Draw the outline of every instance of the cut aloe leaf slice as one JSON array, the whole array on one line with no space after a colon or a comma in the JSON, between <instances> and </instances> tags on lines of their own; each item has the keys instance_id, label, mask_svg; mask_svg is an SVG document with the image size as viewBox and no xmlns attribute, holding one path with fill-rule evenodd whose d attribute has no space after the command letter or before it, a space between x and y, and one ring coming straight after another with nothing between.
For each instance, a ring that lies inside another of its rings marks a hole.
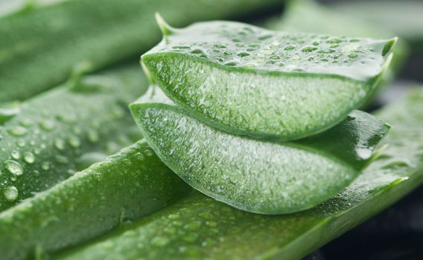
<instances>
[{"instance_id":1,"label":"cut aloe leaf slice","mask_svg":"<svg viewBox=\"0 0 423 260\"><path fill-rule=\"evenodd\" d=\"M143 64L152 78L173 101L217 128L232 133L252 136L258 138L276 138L282 140L293 140L319 133L339 123L354 109L363 104L373 91L375 84L384 72L392 57L391 50L397 39L378 40L298 33L275 32L241 23L229 22L212 22L198 23L183 29L173 29L158 18L160 28L166 28L162 42L142 57Z\"/></svg>"},{"instance_id":2,"label":"cut aloe leaf slice","mask_svg":"<svg viewBox=\"0 0 423 260\"><path fill-rule=\"evenodd\" d=\"M297 260L346 232L394 203L423 182L423 119L421 111L423 110L423 90L412 91L405 99L380 111L377 115L393 124L392 132L382 142L388 146L377 160L364 170L363 174L342 192L333 198L319 206L310 210L294 214L275 216L264 216L240 211L196 193L181 201L113 233L95 240L82 247L77 247L52 259L71 260L77 259L92 260L113 258L126 260L153 259L206 259L213 260L272 259Z\"/></svg>"},{"instance_id":3,"label":"cut aloe leaf slice","mask_svg":"<svg viewBox=\"0 0 423 260\"><path fill-rule=\"evenodd\" d=\"M180 108L172 105L156 103L138 103L131 105L132 112L143 135L162 160L177 174L194 188L218 200L247 211L265 214L277 214L294 212L313 207L338 193L353 181L372 158L372 152L380 140L387 134L389 127L383 122L364 112L354 111L339 125L323 133L301 141L277 144L249 139L225 133L208 126L189 116Z\"/></svg>"}]
</instances>

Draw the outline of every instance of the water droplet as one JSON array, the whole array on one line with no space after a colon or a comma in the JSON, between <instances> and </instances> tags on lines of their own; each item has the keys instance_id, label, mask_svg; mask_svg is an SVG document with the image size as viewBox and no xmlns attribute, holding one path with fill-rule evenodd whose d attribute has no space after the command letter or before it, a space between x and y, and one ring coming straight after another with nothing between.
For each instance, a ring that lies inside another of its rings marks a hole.
<instances>
[{"instance_id":1,"label":"water droplet","mask_svg":"<svg viewBox=\"0 0 423 260\"><path fill-rule=\"evenodd\" d=\"M40 122L39 126L40 124L41 129L45 130L46 131L52 131L54 129L55 125L53 121L49 120L44 120L46 121Z\"/></svg>"},{"instance_id":2,"label":"water droplet","mask_svg":"<svg viewBox=\"0 0 423 260\"><path fill-rule=\"evenodd\" d=\"M152 244L152 245L160 247L166 246L169 242L169 239L165 237L157 236L159 237L154 237L151 242Z\"/></svg>"},{"instance_id":3,"label":"water droplet","mask_svg":"<svg viewBox=\"0 0 423 260\"><path fill-rule=\"evenodd\" d=\"M99 141L99 136L97 132L98 131L96 131L92 129L90 130L89 130L87 134L88 138L88 140L94 143Z\"/></svg>"},{"instance_id":4,"label":"water droplet","mask_svg":"<svg viewBox=\"0 0 423 260\"><path fill-rule=\"evenodd\" d=\"M262 41L265 40L272 38L272 35L266 35L258 37L258 39Z\"/></svg>"},{"instance_id":5,"label":"water droplet","mask_svg":"<svg viewBox=\"0 0 423 260\"><path fill-rule=\"evenodd\" d=\"M250 56L250 54L246 52L241 52L237 54L239 57L245 57Z\"/></svg>"},{"instance_id":6,"label":"water droplet","mask_svg":"<svg viewBox=\"0 0 423 260\"><path fill-rule=\"evenodd\" d=\"M10 135L17 137L21 137L26 135L27 133L27 129L21 126L16 126L12 128L7 130Z\"/></svg>"},{"instance_id":7,"label":"water droplet","mask_svg":"<svg viewBox=\"0 0 423 260\"><path fill-rule=\"evenodd\" d=\"M79 138L77 136L71 135L73 136L70 136L68 140L70 145L75 148L79 147L81 144Z\"/></svg>"},{"instance_id":8,"label":"water droplet","mask_svg":"<svg viewBox=\"0 0 423 260\"><path fill-rule=\"evenodd\" d=\"M234 61L231 61L226 63L223 65L230 66L236 66L238 63Z\"/></svg>"},{"instance_id":9,"label":"water droplet","mask_svg":"<svg viewBox=\"0 0 423 260\"><path fill-rule=\"evenodd\" d=\"M203 212L199 214L200 217L206 220L210 219L214 216L209 212Z\"/></svg>"},{"instance_id":10,"label":"water droplet","mask_svg":"<svg viewBox=\"0 0 423 260\"><path fill-rule=\"evenodd\" d=\"M18 140L16 144L18 145L16 146L23 147L26 145L26 144L24 140Z\"/></svg>"},{"instance_id":11,"label":"water droplet","mask_svg":"<svg viewBox=\"0 0 423 260\"><path fill-rule=\"evenodd\" d=\"M8 201L15 201L18 197L18 189L16 187L12 186L5 188L3 192L3 193L5 197Z\"/></svg>"},{"instance_id":12,"label":"water droplet","mask_svg":"<svg viewBox=\"0 0 423 260\"><path fill-rule=\"evenodd\" d=\"M293 45L289 45L285 47L284 50L291 51L289 50L294 50L296 47Z\"/></svg>"},{"instance_id":13,"label":"water droplet","mask_svg":"<svg viewBox=\"0 0 423 260\"><path fill-rule=\"evenodd\" d=\"M26 118L22 119L19 121L19 123L20 125L24 127L28 127L31 126L32 123L31 123L30 119Z\"/></svg>"},{"instance_id":14,"label":"water droplet","mask_svg":"<svg viewBox=\"0 0 423 260\"><path fill-rule=\"evenodd\" d=\"M54 144L54 145L56 148L57 149L61 151L65 149L65 142L61 139L55 139Z\"/></svg>"},{"instance_id":15,"label":"water droplet","mask_svg":"<svg viewBox=\"0 0 423 260\"><path fill-rule=\"evenodd\" d=\"M73 124L75 123L77 119L75 115L59 115L55 118L61 122L68 124Z\"/></svg>"},{"instance_id":16,"label":"water droplet","mask_svg":"<svg viewBox=\"0 0 423 260\"><path fill-rule=\"evenodd\" d=\"M195 242L198 238L198 234L194 233L189 233L191 234L188 234L184 236L183 235L183 240L187 242L191 243Z\"/></svg>"},{"instance_id":17,"label":"water droplet","mask_svg":"<svg viewBox=\"0 0 423 260\"><path fill-rule=\"evenodd\" d=\"M11 153L12 158L16 160L20 159L20 152L16 150Z\"/></svg>"},{"instance_id":18,"label":"water droplet","mask_svg":"<svg viewBox=\"0 0 423 260\"><path fill-rule=\"evenodd\" d=\"M30 152L26 152L23 157L25 162L29 164L33 164L35 162L35 158L34 154Z\"/></svg>"},{"instance_id":19,"label":"water droplet","mask_svg":"<svg viewBox=\"0 0 423 260\"><path fill-rule=\"evenodd\" d=\"M61 164L67 164L69 162L67 157L60 155L56 155L55 158L56 162L60 163Z\"/></svg>"},{"instance_id":20,"label":"water droplet","mask_svg":"<svg viewBox=\"0 0 423 260\"><path fill-rule=\"evenodd\" d=\"M201 224L202 223L198 221L194 221L184 226L185 229L189 231L196 231L200 228Z\"/></svg>"},{"instance_id":21,"label":"water droplet","mask_svg":"<svg viewBox=\"0 0 423 260\"><path fill-rule=\"evenodd\" d=\"M356 58L359 56L355 53L351 53L347 56L350 58Z\"/></svg>"},{"instance_id":22,"label":"water droplet","mask_svg":"<svg viewBox=\"0 0 423 260\"><path fill-rule=\"evenodd\" d=\"M48 162L43 162L41 166L42 169L45 170L49 170L50 168L50 163Z\"/></svg>"},{"instance_id":23,"label":"water droplet","mask_svg":"<svg viewBox=\"0 0 423 260\"><path fill-rule=\"evenodd\" d=\"M16 176L19 176L23 174L23 169L21 165L17 162L12 160L8 160L5 162L5 166L8 171L12 174Z\"/></svg>"},{"instance_id":24,"label":"water droplet","mask_svg":"<svg viewBox=\"0 0 423 260\"><path fill-rule=\"evenodd\" d=\"M312 52L318 49L317 47L313 46L307 46L301 49L303 50L300 51L305 52Z\"/></svg>"}]
</instances>

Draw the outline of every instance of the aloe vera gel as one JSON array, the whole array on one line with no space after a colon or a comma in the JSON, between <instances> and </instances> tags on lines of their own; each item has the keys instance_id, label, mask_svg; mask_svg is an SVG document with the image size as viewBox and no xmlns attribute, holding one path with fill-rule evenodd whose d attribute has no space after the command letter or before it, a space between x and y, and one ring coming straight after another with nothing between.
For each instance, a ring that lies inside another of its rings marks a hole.
<instances>
[{"instance_id":1,"label":"aloe vera gel","mask_svg":"<svg viewBox=\"0 0 423 260\"><path fill-rule=\"evenodd\" d=\"M247 211L265 214L277 214L301 211L315 206L332 197L348 186L377 155L372 155L379 142L388 133L390 126L365 112L352 111L362 104L372 92L374 85L384 73L392 57L391 51L396 40L378 40L363 38L353 38L311 34L297 34L274 32L239 23L227 22L210 22L195 24L183 29L175 29L167 25L159 15L158 22L164 34L162 42L142 57L142 62L147 74L163 91L155 90L153 97L145 97L130 107L145 138L163 161L176 173L194 188L215 199Z\"/></svg>"},{"instance_id":2,"label":"aloe vera gel","mask_svg":"<svg viewBox=\"0 0 423 260\"><path fill-rule=\"evenodd\" d=\"M194 24L184 29L174 29L158 19L164 33L163 42L142 56L142 62L150 75L168 97L180 106L218 128L231 133L251 136L255 138L268 138L286 141L300 139L326 130L342 121L351 111L364 103L368 98L389 64L392 57L391 51L396 39L379 40L300 33L288 33L271 31L244 24L231 22L210 22Z\"/></svg>"}]
</instances>

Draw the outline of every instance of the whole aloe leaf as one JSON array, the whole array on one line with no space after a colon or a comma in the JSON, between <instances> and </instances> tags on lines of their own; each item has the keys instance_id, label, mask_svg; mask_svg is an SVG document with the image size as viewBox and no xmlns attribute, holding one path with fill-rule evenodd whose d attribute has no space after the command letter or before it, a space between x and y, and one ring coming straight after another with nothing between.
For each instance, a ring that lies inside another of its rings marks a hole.
<instances>
[{"instance_id":1,"label":"whole aloe leaf","mask_svg":"<svg viewBox=\"0 0 423 260\"><path fill-rule=\"evenodd\" d=\"M272 143L249 139L225 133L208 126L187 115L185 111L178 107L166 104L142 103L131 104L131 110L144 137L162 160L166 164L185 181L196 189L218 200L247 211L265 214L275 214L288 213L308 209L332 197L346 187L357 177L372 158L373 150L382 138L387 134L389 127L381 121L370 115L359 111L354 111L342 122L333 128L321 134L296 142Z\"/></svg>"},{"instance_id":2,"label":"whole aloe leaf","mask_svg":"<svg viewBox=\"0 0 423 260\"><path fill-rule=\"evenodd\" d=\"M129 58L137 56L160 40L160 33L152 19L154 12L159 11L164 14L174 23L182 26L198 20L228 18L244 14L281 3L277 0L177 0L125 0L124 2L112 0L74 0L70 1L18 0L0 2L0 85L1 89L0 103L16 100L21 100L29 98L66 80L75 64L84 61L90 63L90 71L97 70Z\"/></svg>"},{"instance_id":3,"label":"whole aloe leaf","mask_svg":"<svg viewBox=\"0 0 423 260\"><path fill-rule=\"evenodd\" d=\"M183 29L175 29L168 26L159 17L158 22L164 34L163 42L142 56L142 61L149 75L173 101L214 126L228 132L260 138L276 138L280 140L294 140L316 134L330 128L346 118L349 112L363 104L374 90L375 85L383 74L392 57L390 53L396 39L386 40L377 40L299 33L290 33L271 31L241 23L229 22L212 22L198 23Z\"/></svg>"},{"instance_id":4,"label":"whole aloe leaf","mask_svg":"<svg viewBox=\"0 0 423 260\"><path fill-rule=\"evenodd\" d=\"M77 244L102 234L123 222L127 222L142 217L168 205L172 202L180 198L190 190L188 186L168 169L159 159L143 140L137 143L75 175L50 189L37 195L6 211L0 213L0 252L2 260L13 260L26 259L34 254L36 250L42 249L43 253L50 252Z\"/></svg>"},{"instance_id":5,"label":"whole aloe leaf","mask_svg":"<svg viewBox=\"0 0 423 260\"><path fill-rule=\"evenodd\" d=\"M279 216L263 216L240 211L202 195L195 193L187 198L135 223L130 226L96 240L82 247L78 247L53 258L62 260L79 259L89 260L106 259L137 260L142 258L147 259L236 259L277 259L290 260L298 259L333 239L389 206L423 182L423 149L422 138L423 118L421 114L423 107L423 90L411 91L405 99L378 112L377 116L392 123L393 128L391 133L383 142L389 146L376 161L369 166L360 177L353 182L347 189L323 204L313 209L299 213Z\"/></svg>"},{"instance_id":6,"label":"whole aloe leaf","mask_svg":"<svg viewBox=\"0 0 423 260\"><path fill-rule=\"evenodd\" d=\"M132 101L145 90L148 85L137 66L123 67L107 73L89 76L84 76L77 73L63 86L42 94L20 104L4 106L0 113L0 211L15 205L38 192L45 190L66 179L71 176L77 171L85 168L94 162L98 161L141 138L139 132L134 124L126 104Z\"/></svg>"}]
</instances>

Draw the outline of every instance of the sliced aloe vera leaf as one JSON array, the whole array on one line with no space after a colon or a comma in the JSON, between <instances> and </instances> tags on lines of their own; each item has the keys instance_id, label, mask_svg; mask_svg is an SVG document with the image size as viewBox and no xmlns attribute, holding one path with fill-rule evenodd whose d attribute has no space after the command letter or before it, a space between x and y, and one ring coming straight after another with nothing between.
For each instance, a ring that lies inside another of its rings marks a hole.
<instances>
[{"instance_id":1,"label":"sliced aloe vera leaf","mask_svg":"<svg viewBox=\"0 0 423 260\"><path fill-rule=\"evenodd\" d=\"M145 91L148 85L145 77L140 74L139 66L134 66L129 66L100 74L88 76L75 73L70 81L64 85L35 97L16 106L7 106L0 110L0 157L0 211L4 210L37 193L47 189L68 178L77 171L95 162L101 158L116 152L121 148L131 144L141 138L126 105Z\"/></svg>"},{"instance_id":2,"label":"sliced aloe vera leaf","mask_svg":"<svg viewBox=\"0 0 423 260\"><path fill-rule=\"evenodd\" d=\"M279 144L254 140L228 134L210 127L187 115L181 108L167 104L153 103L138 103L131 105L132 113L143 135L166 165L194 188L217 200L227 203L237 208L252 212L264 214L278 214L294 212L311 208L334 196L351 183L372 158L373 150L382 138L387 134L389 127L381 121L364 112L354 111L345 120L335 127L314 137L299 141Z\"/></svg>"},{"instance_id":3,"label":"sliced aloe vera leaf","mask_svg":"<svg viewBox=\"0 0 423 260\"><path fill-rule=\"evenodd\" d=\"M75 248L52 259L68 260L75 259L93 260L110 258L123 260L148 259L214 259L218 260L271 259L296 260L334 239L392 204L423 182L423 118L421 112L423 108L423 90L418 90L410 93L405 99L378 112L377 116L394 124L391 132L383 142L388 146L377 160L370 165L347 189L323 204L313 209L299 213L276 216L266 216L248 213L233 208L197 193L125 228L119 229L108 236L101 237L84 246Z\"/></svg>"},{"instance_id":4,"label":"sliced aloe vera leaf","mask_svg":"<svg viewBox=\"0 0 423 260\"><path fill-rule=\"evenodd\" d=\"M159 26L168 28L161 43L141 57L144 65L152 78L173 101L219 129L232 133L252 136L256 138L276 138L282 140L293 140L319 133L339 123L353 110L365 102L372 92L376 83L387 68L392 57L390 52L397 39L383 40L376 40L360 38L336 37L303 33L290 33L271 31L246 24L231 22L207 22L194 24L184 29L173 29L158 18Z\"/></svg>"},{"instance_id":5,"label":"sliced aloe vera leaf","mask_svg":"<svg viewBox=\"0 0 423 260\"><path fill-rule=\"evenodd\" d=\"M192 189L166 167L143 140L104 160L83 171L79 172L72 177L48 190L43 192L0 214L0 251L2 260L12 260L27 259L32 256L37 248L41 248L44 253L55 251L62 248L71 246L95 237L104 233L123 222L131 221L151 213L182 197Z\"/></svg>"},{"instance_id":6,"label":"sliced aloe vera leaf","mask_svg":"<svg viewBox=\"0 0 423 260\"><path fill-rule=\"evenodd\" d=\"M402 1L385 1L381 2L365 1L356 1L353 3L340 3L333 6L333 11L337 12L341 15L349 15L356 18L365 21L373 22L390 30L413 46L416 50L423 51L422 42L423 44L423 32L422 28L423 22L423 3L420 1L414 1L404 0Z\"/></svg>"},{"instance_id":7,"label":"sliced aloe vera leaf","mask_svg":"<svg viewBox=\"0 0 423 260\"><path fill-rule=\"evenodd\" d=\"M236 16L240 17L246 14L281 4L280 0L204 0L200 1L184 0L125 0L124 4L114 0L69 1L65 0L15 0L11 1L0 1L0 84L1 88L0 103L16 100L23 100L56 86L67 79L73 66L82 61L87 61L90 65L90 71L98 70L119 62L136 56L150 48L160 40L160 32L152 19L154 12L160 11L173 22L181 26L200 20L230 18Z\"/></svg>"}]
</instances>

